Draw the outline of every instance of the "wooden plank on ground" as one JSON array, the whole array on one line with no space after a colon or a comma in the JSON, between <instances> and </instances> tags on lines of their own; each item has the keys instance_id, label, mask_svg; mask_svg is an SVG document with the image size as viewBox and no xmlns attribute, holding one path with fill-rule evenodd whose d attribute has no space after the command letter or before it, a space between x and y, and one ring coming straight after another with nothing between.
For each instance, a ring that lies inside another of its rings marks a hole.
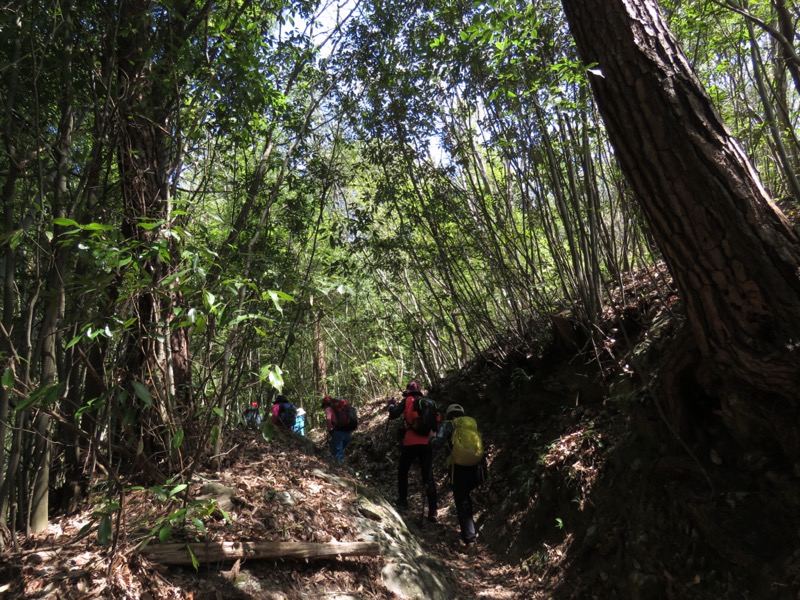
<instances>
[{"instance_id":1,"label":"wooden plank on ground","mask_svg":"<svg viewBox=\"0 0 800 600\"><path fill-rule=\"evenodd\" d=\"M260 559L296 558L303 559L331 558L341 556L376 556L381 554L380 544L376 542L309 543L301 542L267 542L250 541L246 542L227 542L152 544L145 547L140 554L154 562L170 565L192 565L192 559L187 549L189 545L200 564L230 562L239 559L253 560Z\"/></svg>"}]
</instances>

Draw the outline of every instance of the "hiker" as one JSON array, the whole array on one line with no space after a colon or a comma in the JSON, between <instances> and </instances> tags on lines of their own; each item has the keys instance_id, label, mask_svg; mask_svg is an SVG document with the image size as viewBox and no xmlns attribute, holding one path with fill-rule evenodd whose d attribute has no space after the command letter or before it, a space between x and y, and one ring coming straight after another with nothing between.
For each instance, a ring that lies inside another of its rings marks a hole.
<instances>
[{"instance_id":1,"label":"hiker","mask_svg":"<svg viewBox=\"0 0 800 600\"><path fill-rule=\"evenodd\" d=\"M486 467L482 441L474 419L465 415L463 407L457 404L447 406L444 419L437 434L430 442L431 447L438 449L447 447L451 450L446 462L450 467L450 478L462 542L468 547L473 547L476 542L476 533L473 515L473 507L470 493L486 478Z\"/></svg>"},{"instance_id":2,"label":"hiker","mask_svg":"<svg viewBox=\"0 0 800 600\"><path fill-rule=\"evenodd\" d=\"M271 416L272 425L276 428L285 431L293 431L296 425L297 417L297 409L295 405L289 402L286 396L281 394L276 397L273 401Z\"/></svg>"},{"instance_id":3,"label":"hiker","mask_svg":"<svg viewBox=\"0 0 800 600\"><path fill-rule=\"evenodd\" d=\"M293 429L294 432L299 434L300 436L304 436L305 428L305 419L306 411L302 407L298 407L296 412L297 418L296 423Z\"/></svg>"},{"instance_id":4,"label":"hiker","mask_svg":"<svg viewBox=\"0 0 800 600\"><path fill-rule=\"evenodd\" d=\"M389 403L388 419L392 420L404 416L404 429L398 467L398 491L397 506L402 509L408 508L408 477L411 466L414 462L419 462L423 486L425 487L428 506L428 521L433 523L437 522L437 493L432 471L433 450L429 443L430 438L434 435L439 422L434 421L423 428L416 425L422 420L419 409L419 400L424 398L419 385L416 381L410 381L402 393L403 398L398 404L392 399Z\"/></svg>"},{"instance_id":5,"label":"hiker","mask_svg":"<svg viewBox=\"0 0 800 600\"><path fill-rule=\"evenodd\" d=\"M262 421L262 417L260 413L258 401L252 401L250 406L242 415L244 421L247 427L254 429L258 429L261 425Z\"/></svg>"},{"instance_id":6,"label":"hiker","mask_svg":"<svg viewBox=\"0 0 800 600\"><path fill-rule=\"evenodd\" d=\"M357 415L354 407L344 400L325 395L322 401L322 407L325 412L325 420L331 454L334 460L339 462L343 461L345 448L349 445L352 438L352 432L357 426Z\"/></svg>"}]
</instances>

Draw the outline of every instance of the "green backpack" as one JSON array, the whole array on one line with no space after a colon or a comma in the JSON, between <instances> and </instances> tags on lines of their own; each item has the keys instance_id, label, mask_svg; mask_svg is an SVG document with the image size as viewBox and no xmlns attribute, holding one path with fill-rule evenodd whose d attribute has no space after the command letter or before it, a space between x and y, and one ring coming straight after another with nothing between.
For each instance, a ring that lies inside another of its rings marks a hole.
<instances>
[{"instance_id":1,"label":"green backpack","mask_svg":"<svg viewBox=\"0 0 800 600\"><path fill-rule=\"evenodd\" d=\"M447 465L473 466L478 465L483 458L484 450L482 439L478 431L477 424L474 418L466 416L461 416L453 420L454 429L451 439L451 452L447 460Z\"/></svg>"}]
</instances>

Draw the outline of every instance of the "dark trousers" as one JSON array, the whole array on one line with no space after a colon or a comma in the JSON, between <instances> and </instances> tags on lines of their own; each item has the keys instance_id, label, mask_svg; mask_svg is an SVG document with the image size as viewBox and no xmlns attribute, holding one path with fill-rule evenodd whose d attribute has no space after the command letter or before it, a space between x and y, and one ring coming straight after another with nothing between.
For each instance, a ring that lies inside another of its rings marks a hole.
<instances>
[{"instance_id":1,"label":"dark trousers","mask_svg":"<svg viewBox=\"0 0 800 600\"><path fill-rule=\"evenodd\" d=\"M438 507L435 481L432 474L433 450L428 444L421 445L405 445L401 447L398 472L398 502L403 505L407 504L408 496L408 477L411 466L414 462L419 462L422 482L425 489L428 503L429 515L435 515Z\"/></svg>"},{"instance_id":2,"label":"dark trousers","mask_svg":"<svg viewBox=\"0 0 800 600\"><path fill-rule=\"evenodd\" d=\"M476 537L475 523L473 517L473 507L470 494L481 482L483 478L481 466L470 466L452 465L451 481L457 516L461 533L461 537L464 542L474 542Z\"/></svg>"}]
</instances>

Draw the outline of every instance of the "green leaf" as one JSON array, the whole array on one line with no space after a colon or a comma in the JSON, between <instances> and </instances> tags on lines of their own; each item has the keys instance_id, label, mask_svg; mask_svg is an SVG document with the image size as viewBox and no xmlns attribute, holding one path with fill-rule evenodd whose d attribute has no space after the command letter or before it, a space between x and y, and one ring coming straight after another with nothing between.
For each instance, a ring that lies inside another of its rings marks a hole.
<instances>
[{"instance_id":1,"label":"green leaf","mask_svg":"<svg viewBox=\"0 0 800 600\"><path fill-rule=\"evenodd\" d=\"M7 244L12 250L16 250L22 242L22 238L25 237L25 229L16 229L15 230L0 236L0 245ZM52 234L50 237L52 238Z\"/></svg>"},{"instance_id":2,"label":"green leaf","mask_svg":"<svg viewBox=\"0 0 800 600\"><path fill-rule=\"evenodd\" d=\"M162 543L166 543L169 539L171 535L172 529L171 525L166 524L159 530L158 535L159 541Z\"/></svg>"},{"instance_id":3,"label":"green leaf","mask_svg":"<svg viewBox=\"0 0 800 600\"><path fill-rule=\"evenodd\" d=\"M46 406L55 403L58 398L58 386L54 384L52 385L39 388L29 395L21 400L15 407L17 411L22 411L31 406L39 405L40 403Z\"/></svg>"},{"instance_id":4,"label":"green leaf","mask_svg":"<svg viewBox=\"0 0 800 600\"><path fill-rule=\"evenodd\" d=\"M175 273L171 274L164 278L161 282L161 286L166 287L175 280L181 278L191 271L191 269L185 269Z\"/></svg>"},{"instance_id":5,"label":"green leaf","mask_svg":"<svg viewBox=\"0 0 800 600\"><path fill-rule=\"evenodd\" d=\"M280 390L284 387L284 381L282 373L282 370L279 366L275 365L270 368L268 378L270 383L275 389Z\"/></svg>"},{"instance_id":6,"label":"green leaf","mask_svg":"<svg viewBox=\"0 0 800 600\"><path fill-rule=\"evenodd\" d=\"M265 296L270 299L277 310L281 313L283 313L283 308L281 302L294 302L294 297L284 292L276 290L268 290L261 296Z\"/></svg>"},{"instance_id":7,"label":"green leaf","mask_svg":"<svg viewBox=\"0 0 800 600\"><path fill-rule=\"evenodd\" d=\"M140 382L136 381L132 382L136 396L141 400L142 400L147 408L152 408L153 404L152 398L146 386Z\"/></svg>"},{"instance_id":8,"label":"green leaf","mask_svg":"<svg viewBox=\"0 0 800 600\"><path fill-rule=\"evenodd\" d=\"M169 493L169 497L172 497L179 493L188 487L188 484L183 483L185 484L180 484L174 487Z\"/></svg>"},{"instance_id":9,"label":"green leaf","mask_svg":"<svg viewBox=\"0 0 800 600\"><path fill-rule=\"evenodd\" d=\"M153 222L141 222L137 223L137 226L148 231L152 230L158 227L164 223L163 219Z\"/></svg>"},{"instance_id":10,"label":"green leaf","mask_svg":"<svg viewBox=\"0 0 800 600\"><path fill-rule=\"evenodd\" d=\"M231 522L232 520L228 513L222 508L216 500L212 500L216 509L219 510L223 517L226 521Z\"/></svg>"},{"instance_id":11,"label":"green leaf","mask_svg":"<svg viewBox=\"0 0 800 600\"><path fill-rule=\"evenodd\" d=\"M67 226L78 227L79 229L80 225L77 222L71 219L59 217L53 218L53 224L66 227Z\"/></svg>"},{"instance_id":12,"label":"green leaf","mask_svg":"<svg viewBox=\"0 0 800 600\"><path fill-rule=\"evenodd\" d=\"M184 429L178 429L175 434L172 441L172 445L173 449L177 449L181 447L184 440Z\"/></svg>"},{"instance_id":13,"label":"green leaf","mask_svg":"<svg viewBox=\"0 0 800 600\"><path fill-rule=\"evenodd\" d=\"M76 336L69 341L65 347L65 349L69 349L70 348L79 342L83 336L83 334L78 334L80 335Z\"/></svg>"},{"instance_id":14,"label":"green leaf","mask_svg":"<svg viewBox=\"0 0 800 600\"><path fill-rule=\"evenodd\" d=\"M14 385L15 381L15 375L13 370L11 367L7 367L3 374L1 382L3 388L7 390L11 389Z\"/></svg>"},{"instance_id":15,"label":"green leaf","mask_svg":"<svg viewBox=\"0 0 800 600\"><path fill-rule=\"evenodd\" d=\"M221 418L224 418L224 412L221 408L217 407L214 407L212 410L215 414Z\"/></svg>"},{"instance_id":16,"label":"green leaf","mask_svg":"<svg viewBox=\"0 0 800 600\"><path fill-rule=\"evenodd\" d=\"M110 231L114 229L113 226L96 223L88 223L90 224L81 225L80 227L85 230L90 231Z\"/></svg>"},{"instance_id":17,"label":"green leaf","mask_svg":"<svg viewBox=\"0 0 800 600\"><path fill-rule=\"evenodd\" d=\"M191 520L197 530L204 534L206 533L206 527L204 524L200 519L196 518L192 518Z\"/></svg>"},{"instance_id":18,"label":"green leaf","mask_svg":"<svg viewBox=\"0 0 800 600\"><path fill-rule=\"evenodd\" d=\"M187 549L190 555L192 562L192 564L196 571L199 570L199 562L192 549L190 545L188 543L187 545Z\"/></svg>"},{"instance_id":19,"label":"green leaf","mask_svg":"<svg viewBox=\"0 0 800 600\"><path fill-rule=\"evenodd\" d=\"M98 529L98 542L102 545L108 545L111 540L112 530L112 526L111 519L109 515L104 515L101 519Z\"/></svg>"}]
</instances>

